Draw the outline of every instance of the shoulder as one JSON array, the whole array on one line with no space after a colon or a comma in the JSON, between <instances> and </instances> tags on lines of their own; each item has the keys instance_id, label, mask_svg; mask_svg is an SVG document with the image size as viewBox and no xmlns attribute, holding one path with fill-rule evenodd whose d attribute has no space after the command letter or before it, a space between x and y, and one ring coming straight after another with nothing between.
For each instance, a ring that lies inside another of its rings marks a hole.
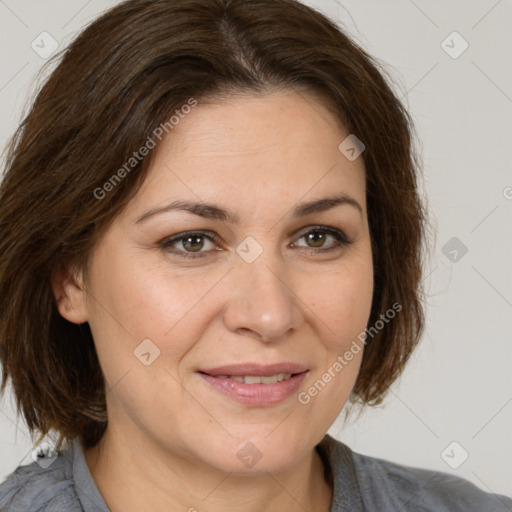
<instances>
[{"instance_id":1,"label":"shoulder","mask_svg":"<svg viewBox=\"0 0 512 512\"><path fill-rule=\"evenodd\" d=\"M474 511L501 512L512 511L512 499L505 496L485 492L467 480L447 473L401 465L393 462L352 452L352 456L363 501L368 510L396 510L426 512L470 512Z\"/></svg>"},{"instance_id":2,"label":"shoulder","mask_svg":"<svg viewBox=\"0 0 512 512\"><path fill-rule=\"evenodd\" d=\"M68 459L68 450L61 452L55 452L56 458L50 464L35 462L27 465L19 466L0 484L0 512L81 512L82 508L76 494Z\"/></svg>"}]
</instances>

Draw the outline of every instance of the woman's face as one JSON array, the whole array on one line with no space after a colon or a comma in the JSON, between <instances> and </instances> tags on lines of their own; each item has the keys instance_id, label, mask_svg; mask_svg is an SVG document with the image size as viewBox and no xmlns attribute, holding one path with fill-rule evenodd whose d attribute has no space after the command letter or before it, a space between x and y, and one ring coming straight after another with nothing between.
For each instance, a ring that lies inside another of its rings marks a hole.
<instances>
[{"instance_id":1,"label":"woman's face","mask_svg":"<svg viewBox=\"0 0 512 512\"><path fill-rule=\"evenodd\" d=\"M339 414L351 392L360 367L362 350L338 372L332 369L366 327L369 318L373 288L372 254L366 212L364 163L361 156L350 162L337 147L350 134L337 125L334 116L311 95L279 92L262 97L243 97L215 104L198 103L159 146L144 185L96 246L85 285L88 293L71 298L72 308L61 312L74 322L89 321L106 381L109 428L131 444L154 447L192 462L206 464L227 472L276 471L291 467L319 442ZM218 375L267 376L266 382L250 383ZM334 197L351 198L347 200L305 207L312 202ZM269 376L280 373L300 374L279 383ZM243 369L219 367L249 365ZM316 391L307 392L317 380Z\"/></svg>"}]
</instances>

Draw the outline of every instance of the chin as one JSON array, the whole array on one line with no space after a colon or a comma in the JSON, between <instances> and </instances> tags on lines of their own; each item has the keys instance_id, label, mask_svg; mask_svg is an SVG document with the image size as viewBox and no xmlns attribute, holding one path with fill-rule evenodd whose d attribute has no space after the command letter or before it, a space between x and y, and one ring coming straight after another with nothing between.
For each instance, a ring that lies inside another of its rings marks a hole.
<instances>
[{"instance_id":1,"label":"chin","mask_svg":"<svg viewBox=\"0 0 512 512\"><path fill-rule=\"evenodd\" d=\"M270 473L278 473L292 468L304 456L308 453L309 447L293 441L288 432L267 434L270 430L263 435L241 435L230 437L228 441L224 438L207 442L208 450L208 458L205 462L223 471L249 475ZM205 454L200 454L206 460ZM301 442L305 442L304 437Z\"/></svg>"}]
</instances>

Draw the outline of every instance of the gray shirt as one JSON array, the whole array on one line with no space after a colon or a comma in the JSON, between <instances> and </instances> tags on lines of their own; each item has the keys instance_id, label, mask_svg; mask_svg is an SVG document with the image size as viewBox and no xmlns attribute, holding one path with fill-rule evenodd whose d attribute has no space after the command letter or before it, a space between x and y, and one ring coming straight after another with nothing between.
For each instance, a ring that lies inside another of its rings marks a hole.
<instances>
[{"instance_id":1,"label":"gray shirt","mask_svg":"<svg viewBox=\"0 0 512 512\"><path fill-rule=\"evenodd\" d=\"M316 448L324 462L327 478L331 480L334 490L331 512L449 512L512 512L512 499L482 491L470 482L447 473L409 467L384 460L355 453L344 444L327 434ZM110 512L90 473L79 441L76 437L67 449L59 453L58 457L45 469L37 462L18 467L0 486L0 512Z\"/></svg>"}]
</instances>

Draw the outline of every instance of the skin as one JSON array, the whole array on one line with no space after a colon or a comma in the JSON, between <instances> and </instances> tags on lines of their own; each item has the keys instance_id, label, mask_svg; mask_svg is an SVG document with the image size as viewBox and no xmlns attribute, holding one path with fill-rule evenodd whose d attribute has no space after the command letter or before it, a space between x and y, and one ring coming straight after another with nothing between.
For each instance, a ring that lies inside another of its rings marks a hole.
<instances>
[{"instance_id":1,"label":"skin","mask_svg":"<svg viewBox=\"0 0 512 512\"><path fill-rule=\"evenodd\" d=\"M350 162L337 148L349 133L319 99L305 92L281 91L259 96L242 96L215 103L200 102L159 145L144 185L103 236L92 253L88 273L72 272L53 283L61 314L73 323L89 322L107 385L108 429L98 445L84 453L93 478L111 511L166 510L262 512L330 510L333 490L324 477L324 466L314 447L319 443L348 400L360 367L362 350L305 406L294 395L281 403L265 407L245 406L216 391L198 375L197 369L244 362L293 362L305 364L310 371L299 391L306 391L347 349L368 324L373 290L372 254L366 208L365 171L363 157ZM153 216L138 224L134 221L146 212L179 199L214 203L239 214L239 224L203 218L178 209ZM296 204L343 192L359 202L362 212L347 203L300 218L292 217ZM184 244L183 239L166 248L158 242L191 229L216 232L219 242L201 238L199 245ZM306 236L317 225L339 229L354 243L338 246L331 234L315 245ZM133 353L144 338L152 340L161 354L147 367ZM264 250L254 262L248 264L235 250L250 235ZM249 441L263 454L255 465L248 469L236 454ZM200 256L192 260L179 255L188 251Z\"/></svg>"}]
</instances>

